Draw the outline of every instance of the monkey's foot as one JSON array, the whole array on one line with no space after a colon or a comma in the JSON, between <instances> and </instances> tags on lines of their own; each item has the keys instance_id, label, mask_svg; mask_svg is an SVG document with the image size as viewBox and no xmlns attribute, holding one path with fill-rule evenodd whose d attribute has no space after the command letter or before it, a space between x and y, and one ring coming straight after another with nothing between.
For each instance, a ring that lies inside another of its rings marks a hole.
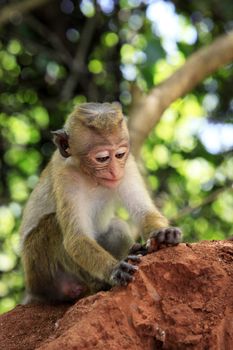
<instances>
[{"instance_id":1,"label":"monkey's foot","mask_svg":"<svg viewBox=\"0 0 233 350\"><path fill-rule=\"evenodd\" d=\"M175 227L170 227L166 228L163 228L155 231L151 233L150 237L147 242L146 246L148 253L151 253L156 251L163 247L171 246L176 245L180 243L182 239L182 233L180 229Z\"/></svg>"}]
</instances>

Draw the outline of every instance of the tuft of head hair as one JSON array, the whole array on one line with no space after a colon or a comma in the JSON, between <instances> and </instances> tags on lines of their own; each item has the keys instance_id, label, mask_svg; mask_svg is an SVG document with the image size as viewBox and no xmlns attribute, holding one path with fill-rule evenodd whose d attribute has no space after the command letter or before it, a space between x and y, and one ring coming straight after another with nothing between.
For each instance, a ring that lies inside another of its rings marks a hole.
<instances>
[{"instance_id":1,"label":"tuft of head hair","mask_svg":"<svg viewBox=\"0 0 233 350\"><path fill-rule=\"evenodd\" d=\"M91 129L94 129L99 132L104 131L114 131L120 124L123 120L123 116L121 104L117 102L111 103L84 103L76 107L69 117L67 122L70 126L76 124L80 122L85 126Z\"/></svg>"}]
</instances>

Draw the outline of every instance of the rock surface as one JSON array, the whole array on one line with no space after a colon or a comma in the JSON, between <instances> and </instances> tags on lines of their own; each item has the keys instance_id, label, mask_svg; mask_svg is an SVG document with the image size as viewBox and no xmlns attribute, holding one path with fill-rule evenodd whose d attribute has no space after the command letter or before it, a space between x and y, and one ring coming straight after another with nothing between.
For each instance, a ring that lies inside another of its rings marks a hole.
<instances>
[{"instance_id":1,"label":"rock surface","mask_svg":"<svg viewBox=\"0 0 233 350\"><path fill-rule=\"evenodd\" d=\"M50 350L72 349L83 350L103 349L114 350L185 349L231 350L233 345L233 241L216 241L191 244L181 244L175 247L162 249L156 253L145 256L139 264L139 270L135 275L135 281L126 287L117 287L108 292L102 292L79 301L75 305L45 306L47 305L20 306L0 317L0 349L15 350L27 350L31 349Z\"/></svg>"}]
</instances>

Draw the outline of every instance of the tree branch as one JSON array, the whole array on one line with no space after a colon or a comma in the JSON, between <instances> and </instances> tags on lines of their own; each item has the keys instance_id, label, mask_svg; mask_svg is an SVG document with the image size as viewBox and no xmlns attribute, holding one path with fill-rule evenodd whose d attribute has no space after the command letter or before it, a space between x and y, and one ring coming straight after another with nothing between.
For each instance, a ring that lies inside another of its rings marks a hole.
<instances>
[{"instance_id":1,"label":"tree branch","mask_svg":"<svg viewBox=\"0 0 233 350\"><path fill-rule=\"evenodd\" d=\"M64 101L68 101L71 97L80 77L80 73L82 73L86 70L85 62L89 48L91 44L93 35L96 28L97 20L96 16L87 19L85 25L81 34L81 38L74 58L71 67L70 73L64 85L63 89L61 93L61 99Z\"/></svg>"},{"instance_id":2,"label":"tree branch","mask_svg":"<svg viewBox=\"0 0 233 350\"><path fill-rule=\"evenodd\" d=\"M9 5L4 6L1 10L0 15L0 26L2 26L8 22L12 18L20 14L21 15L28 12L49 2L49 0L26 0L19 2L15 2Z\"/></svg>"},{"instance_id":3,"label":"tree branch","mask_svg":"<svg viewBox=\"0 0 233 350\"><path fill-rule=\"evenodd\" d=\"M50 43L51 45L55 50L55 56L59 56L59 57L64 63L68 65L68 67L71 66L72 58L71 54L69 52L66 48L61 39L53 32L43 24L37 19L31 15L27 15L25 19L25 22L32 28L42 37ZM45 47L44 50L46 51Z\"/></svg>"},{"instance_id":4,"label":"tree branch","mask_svg":"<svg viewBox=\"0 0 233 350\"><path fill-rule=\"evenodd\" d=\"M233 183L230 183L229 185L222 188L218 189L205 198L201 203L195 206L190 207L190 206L184 208L180 210L178 214L171 218L170 220L174 222L190 214L196 210L210 203L211 203L219 197L219 195L227 190L233 191Z\"/></svg>"},{"instance_id":5,"label":"tree branch","mask_svg":"<svg viewBox=\"0 0 233 350\"><path fill-rule=\"evenodd\" d=\"M165 109L174 101L190 91L200 82L219 68L233 60L233 31L230 32L216 39L210 46L202 48L188 58L185 64L161 84L152 90L147 96L141 97L132 108L130 115L130 130L133 153L138 156L142 145L145 140L154 126L156 125Z\"/></svg>"}]
</instances>

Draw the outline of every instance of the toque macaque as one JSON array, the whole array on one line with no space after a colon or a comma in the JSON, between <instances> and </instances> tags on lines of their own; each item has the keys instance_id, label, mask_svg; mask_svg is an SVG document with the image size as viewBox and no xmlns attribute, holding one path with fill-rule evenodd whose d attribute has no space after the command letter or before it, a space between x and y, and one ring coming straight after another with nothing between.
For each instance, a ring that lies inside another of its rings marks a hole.
<instances>
[{"instance_id":1,"label":"toque macaque","mask_svg":"<svg viewBox=\"0 0 233 350\"><path fill-rule=\"evenodd\" d=\"M126 121L119 103L85 103L76 107L66 122L63 129L53 132L54 142L57 147L50 162L44 170L37 185L31 194L25 209L21 226L22 248L22 257L25 273L27 296L25 302L40 301L57 301L74 300L101 290L107 289L114 285L125 285L131 281L134 272L139 268L132 263L139 259L135 249L134 242L127 224L114 216L114 210L117 202L121 201L137 224L143 236L147 240L147 250L152 252L157 244L178 244L181 239L180 229L169 227L167 220L158 210L153 203L146 189L133 157L130 153L129 136ZM133 255L128 256L130 249Z\"/></svg>"}]
</instances>

